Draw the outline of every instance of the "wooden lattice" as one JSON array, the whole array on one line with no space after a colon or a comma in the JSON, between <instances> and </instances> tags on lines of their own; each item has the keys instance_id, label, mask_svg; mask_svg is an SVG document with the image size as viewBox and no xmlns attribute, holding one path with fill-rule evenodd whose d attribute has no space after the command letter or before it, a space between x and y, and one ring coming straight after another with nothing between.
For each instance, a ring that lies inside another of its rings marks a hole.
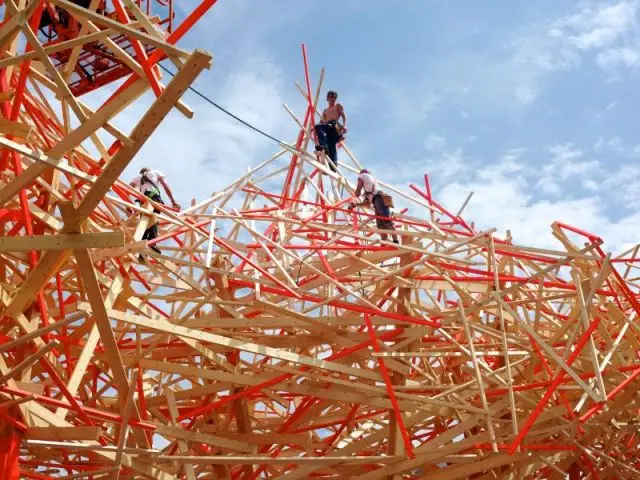
<instances>
[{"instance_id":1,"label":"wooden lattice","mask_svg":"<svg viewBox=\"0 0 640 480\"><path fill-rule=\"evenodd\" d=\"M399 206L393 217L401 245L381 240L370 208L347 209L361 163L343 143L339 173L333 173L309 149L322 78L313 93L308 77L302 92L308 105L304 118L293 117L301 131L296 140L219 192L181 212L150 202L117 178L172 108L192 116L180 96L212 59L206 52L185 52L173 44L213 2L204 3L167 37L152 25L158 21L130 1L113 3L114 15L94 12L66 0L18 2L4 0L5 21L0 28L0 162L0 305L0 464L5 478L242 479L266 478L445 479L640 478L637 429L638 327L637 247L617 257L606 255L601 237L558 222L550 227L558 245L555 250L527 247L476 226L433 200L426 175L424 189L411 185L411 193L383 184ZM93 111L78 98L83 84L72 62L91 41L111 50L129 69L122 85L99 109ZM43 9L55 6L77 19L79 31L62 46L34 33ZM148 89L158 96L129 134L116 128L116 117ZM155 220L160 224L159 255L141 240L144 230ZM163 86L156 63L168 57L178 72ZM128 38L130 49L117 48L121 36Z\"/></svg>"}]
</instances>

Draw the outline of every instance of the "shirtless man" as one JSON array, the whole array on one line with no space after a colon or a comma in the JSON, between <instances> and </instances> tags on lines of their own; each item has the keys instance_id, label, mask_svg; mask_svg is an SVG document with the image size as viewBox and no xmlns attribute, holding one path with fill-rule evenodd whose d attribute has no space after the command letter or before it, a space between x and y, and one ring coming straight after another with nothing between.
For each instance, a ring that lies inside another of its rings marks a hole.
<instances>
[{"instance_id":1,"label":"shirtless man","mask_svg":"<svg viewBox=\"0 0 640 480\"><path fill-rule=\"evenodd\" d=\"M342 105L337 102L338 93L330 90L327 94L328 107L323 112L321 118L321 122L315 126L315 130L318 143L315 148L317 152L326 152L330 160L329 166L333 172L337 171L337 166L338 162L337 155L337 144L343 137L347 130L346 126L347 122L347 118ZM337 121L342 120L342 125Z\"/></svg>"}]
</instances>

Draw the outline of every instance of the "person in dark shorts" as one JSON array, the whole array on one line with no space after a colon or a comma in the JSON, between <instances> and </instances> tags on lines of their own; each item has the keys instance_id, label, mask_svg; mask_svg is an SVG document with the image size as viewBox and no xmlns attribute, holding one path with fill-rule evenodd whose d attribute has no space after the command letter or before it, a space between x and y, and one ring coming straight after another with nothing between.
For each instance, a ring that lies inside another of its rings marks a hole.
<instances>
[{"instance_id":1,"label":"person in dark shorts","mask_svg":"<svg viewBox=\"0 0 640 480\"><path fill-rule=\"evenodd\" d=\"M157 171L144 167L136 177L131 181L130 185L135 188L151 200L158 203L164 204L158 184L162 185L171 201L174 208L179 210L180 206L176 202L164 175ZM156 222L144 231L142 240L152 240L158 237L158 223ZM161 250L154 244L148 246L156 252L160 254ZM137 203L142 204L142 200L136 200ZM154 209L154 213L159 213L159 210Z\"/></svg>"},{"instance_id":2,"label":"person in dark shorts","mask_svg":"<svg viewBox=\"0 0 640 480\"><path fill-rule=\"evenodd\" d=\"M391 214L390 207L385 204L383 192L377 188L377 181L367 169L362 169L358 177L358 181L355 193L355 197L360 197L361 194L365 195L362 204L367 205L372 205L374 209L376 217L376 225L378 229L395 231L395 227L391 218ZM392 236L393 242L397 244L399 243L397 235L393 232ZM387 233L381 233L381 239L387 241ZM356 206L352 203L349 208Z\"/></svg>"},{"instance_id":3,"label":"person in dark shorts","mask_svg":"<svg viewBox=\"0 0 640 480\"><path fill-rule=\"evenodd\" d=\"M323 111L320 123L314 126L318 142L315 148L317 152L326 152L330 160L329 165L332 171L336 172L338 163L337 152L337 145L342 139L347 130L346 128L347 118L342 105L337 102L338 93L330 90L327 94L328 107ZM342 119L342 125L338 122Z\"/></svg>"}]
</instances>

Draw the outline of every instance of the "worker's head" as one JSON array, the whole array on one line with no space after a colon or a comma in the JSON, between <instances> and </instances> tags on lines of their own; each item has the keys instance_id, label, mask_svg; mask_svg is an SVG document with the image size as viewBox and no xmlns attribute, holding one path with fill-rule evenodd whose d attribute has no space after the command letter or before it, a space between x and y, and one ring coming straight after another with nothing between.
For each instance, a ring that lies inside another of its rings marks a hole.
<instances>
[{"instance_id":1,"label":"worker's head","mask_svg":"<svg viewBox=\"0 0 640 480\"><path fill-rule=\"evenodd\" d=\"M332 103L336 101L338 97L338 96L337 92L330 90L327 94L327 101L330 103Z\"/></svg>"},{"instance_id":2,"label":"worker's head","mask_svg":"<svg viewBox=\"0 0 640 480\"><path fill-rule=\"evenodd\" d=\"M143 167L142 169L141 167L140 174L143 175L151 170L147 167Z\"/></svg>"},{"instance_id":3,"label":"worker's head","mask_svg":"<svg viewBox=\"0 0 640 480\"><path fill-rule=\"evenodd\" d=\"M361 169L360 172L360 174L370 174L370 171L367 169Z\"/></svg>"}]
</instances>

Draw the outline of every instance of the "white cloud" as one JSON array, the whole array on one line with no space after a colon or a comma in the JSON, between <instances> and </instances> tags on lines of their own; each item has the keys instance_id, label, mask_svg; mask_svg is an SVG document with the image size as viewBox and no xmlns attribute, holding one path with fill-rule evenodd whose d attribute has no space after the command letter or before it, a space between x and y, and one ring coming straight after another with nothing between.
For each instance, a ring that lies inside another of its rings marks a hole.
<instances>
[{"instance_id":1,"label":"white cloud","mask_svg":"<svg viewBox=\"0 0 640 480\"><path fill-rule=\"evenodd\" d=\"M165 174L177 198L185 205L193 197L201 199L227 185L245 172L249 166L255 165L279 150L276 144L214 108L192 93L186 93L183 99L195 112L194 119L187 119L174 110L151 137L122 176L125 181L144 165L158 169ZM283 76L278 65L266 56L256 55L234 66L220 82L213 82L206 71L196 82L196 88L239 117L284 141L291 141L297 131L297 127L281 106L285 101ZM136 104L118 124L130 126L149 105L149 97ZM287 103L296 109L298 100L294 93Z\"/></svg>"},{"instance_id":2,"label":"white cloud","mask_svg":"<svg viewBox=\"0 0 640 480\"><path fill-rule=\"evenodd\" d=\"M424 147L428 150L440 150L445 146L446 140L444 136L434 133L430 133L425 139L423 143Z\"/></svg>"},{"instance_id":3,"label":"white cloud","mask_svg":"<svg viewBox=\"0 0 640 480\"><path fill-rule=\"evenodd\" d=\"M528 105L534 102L537 96L531 85L520 85L516 87L515 94L517 99L520 103L524 105Z\"/></svg>"},{"instance_id":4,"label":"white cloud","mask_svg":"<svg viewBox=\"0 0 640 480\"><path fill-rule=\"evenodd\" d=\"M541 193L548 195L557 196L561 194L561 187L558 181L550 175L545 175L539 179L536 185Z\"/></svg>"},{"instance_id":5,"label":"white cloud","mask_svg":"<svg viewBox=\"0 0 640 480\"><path fill-rule=\"evenodd\" d=\"M462 148L457 148L450 151L441 151L436 158L426 160L423 164L422 170L424 170L435 178L436 182L449 181L455 177L468 175L468 170L473 168L472 163L469 159L464 157L464 152ZM405 172L415 176L415 168L409 172Z\"/></svg>"},{"instance_id":6,"label":"white cloud","mask_svg":"<svg viewBox=\"0 0 640 480\"><path fill-rule=\"evenodd\" d=\"M536 199L532 193L536 190L531 181L522 173L504 172L502 162L487 168L484 173L466 181L450 183L437 191L435 198L454 212L464 201L470 192L475 192L464 214L466 222L474 221L479 229L496 227L501 235L505 235L506 230L510 230L516 243L551 248L561 247L551 233L551 224L558 220L602 236L605 241L605 248L619 252L637 240L637 232L640 227L640 214L635 214L613 221L603 209L603 203L596 194L579 198L564 198L554 201Z\"/></svg>"},{"instance_id":7,"label":"white cloud","mask_svg":"<svg viewBox=\"0 0 640 480\"><path fill-rule=\"evenodd\" d=\"M392 120L395 128L401 128L405 126L412 126L424 122L427 118L429 113L433 111L440 102L440 97L432 92L426 92L416 95L415 92L409 92L393 87L386 90L387 99L388 103L387 107L392 116Z\"/></svg>"},{"instance_id":8,"label":"white cloud","mask_svg":"<svg viewBox=\"0 0 640 480\"><path fill-rule=\"evenodd\" d=\"M513 41L515 52L513 59L513 67L526 79L533 79L543 73L569 69L580 64L580 58L578 52L568 44L566 35L560 30L552 26L545 26Z\"/></svg>"},{"instance_id":9,"label":"white cloud","mask_svg":"<svg viewBox=\"0 0 640 480\"><path fill-rule=\"evenodd\" d=\"M631 163L620 170L610 171L594 159L590 159L585 151L570 144L555 144L544 150L552 157L541 167L531 165L525 155L530 156L534 153L526 149L510 149L495 163L485 163L466 158L460 150L429 164L426 171L429 175L435 199L451 211L457 211L470 193L474 193L463 215L467 223L474 222L478 229L497 228L501 236L510 230L515 242L520 244L551 248L562 248L551 232L551 223L561 221L601 236L605 241L605 250L620 252L637 242L640 225L640 213L617 207L621 205L636 209L640 207L640 168ZM410 164L397 171L391 172L396 185L416 180L416 164ZM552 189L554 185L560 195L542 198L540 193L545 181L550 185L545 188ZM608 197L613 192L614 198Z\"/></svg>"},{"instance_id":10,"label":"white cloud","mask_svg":"<svg viewBox=\"0 0 640 480\"><path fill-rule=\"evenodd\" d=\"M628 1L624 0L611 5L583 5L579 11L538 26L519 36L513 42L515 52L512 62L511 76L514 85L513 90L516 100L524 105L529 105L536 101L538 86L543 76L552 72L565 71L578 67L584 62L594 60L599 67L609 73L620 68L637 68L640 64L640 30L637 17L639 5L637 0Z\"/></svg>"},{"instance_id":11,"label":"white cloud","mask_svg":"<svg viewBox=\"0 0 640 480\"><path fill-rule=\"evenodd\" d=\"M566 197L568 190L571 190L576 186L572 183L590 185L589 181L593 176L597 176L600 166L598 160L582 160L584 154L581 150L573 148L572 144L557 144L546 149L553 155L550 161L541 165L539 169L540 174L536 186L543 193L548 195L557 196L562 195Z\"/></svg>"},{"instance_id":12,"label":"white cloud","mask_svg":"<svg viewBox=\"0 0 640 480\"><path fill-rule=\"evenodd\" d=\"M640 144L630 145L626 144L620 137L599 137L593 147L594 151L604 153L608 153L613 152L624 157L631 158L637 158L640 154Z\"/></svg>"},{"instance_id":13,"label":"white cloud","mask_svg":"<svg viewBox=\"0 0 640 480\"><path fill-rule=\"evenodd\" d=\"M624 44L637 42L638 24L637 19L638 1L621 1L612 5L585 6L577 13L563 17L553 22L548 28L547 38L554 40L546 45L562 49L565 56L572 56L577 54L573 49L584 52L593 51L606 51L610 48L617 48Z\"/></svg>"},{"instance_id":14,"label":"white cloud","mask_svg":"<svg viewBox=\"0 0 640 480\"><path fill-rule=\"evenodd\" d=\"M593 148L595 151L612 150L618 153L624 153L623 141L619 137L615 137L609 138L599 137Z\"/></svg>"},{"instance_id":15,"label":"white cloud","mask_svg":"<svg viewBox=\"0 0 640 480\"><path fill-rule=\"evenodd\" d=\"M560 29L564 28L567 33L574 33L569 37L572 44L582 50L599 49L611 46L628 35L634 33L637 28L636 14L638 5L636 1L623 1L613 5L601 6L596 9L588 7L576 14L560 20L555 26Z\"/></svg>"},{"instance_id":16,"label":"white cloud","mask_svg":"<svg viewBox=\"0 0 640 480\"><path fill-rule=\"evenodd\" d=\"M269 39L275 36L281 37L283 30L294 24L301 24L309 18L313 18L323 7L312 2L297 2L294 8L280 8L276 5L271 7L266 4L257 4L251 0L235 0L225 2L219 1L212 9L207 16L192 29L187 36L187 41L193 41L194 45L203 48L210 48L225 58L220 60L226 63L236 56L251 56L257 49L262 50ZM190 11L199 4L193 0L187 0L185 10ZM178 8L185 5L181 2L176 2ZM220 45L233 46L233 48L225 48Z\"/></svg>"},{"instance_id":17,"label":"white cloud","mask_svg":"<svg viewBox=\"0 0 640 480\"><path fill-rule=\"evenodd\" d=\"M381 76L363 75L359 80L359 89L352 92L347 92L345 98L349 98L349 108L356 106L376 106L375 110L368 110L379 119L385 119L385 130L395 136L400 132L404 132L409 128L424 124L428 117L441 103L441 97L431 88L425 89L422 83L416 85L408 83L398 89L397 79L389 76ZM353 97L355 102L350 101Z\"/></svg>"},{"instance_id":18,"label":"white cloud","mask_svg":"<svg viewBox=\"0 0 640 480\"><path fill-rule=\"evenodd\" d=\"M562 162L579 158L583 156L582 151L573 148L571 144L556 144L548 148L548 150L554 157L554 161L558 162Z\"/></svg>"},{"instance_id":19,"label":"white cloud","mask_svg":"<svg viewBox=\"0 0 640 480\"><path fill-rule=\"evenodd\" d=\"M374 172L380 179L399 187L403 187L410 183L420 182L423 174L429 175L432 185L437 186L447 182L468 178L476 167L476 163L466 156L463 147L435 150L429 152L429 157L399 162L395 163L391 169L388 165L372 165Z\"/></svg>"},{"instance_id":20,"label":"white cloud","mask_svg":"<svg viewBox=\"0 0 640 480\"><path fill-rule=\"evenodd\" d=\"M588 0L559 5L557 9L550 9L551 15L544 20L516 25L505 22L506 28L498 28L492 25L476 28L487 36L475 45L466 45L464 49L452 48L423 60L412 61L412 67L393 71L393 74L371 75L367 71L357 78L357 86L349 95L363 105L376 105L376 115L389 117L387 129L393 129L391 137L429 121L438 114L454 106L458 108L465 125L472 124L469 120L494 115L500 118L540 103L544 98L546 84L554 73L570 71L584 65L602 67L609 76L614 69L624 69L636 65L635 51L640 52L640 38L637 19L638 0L622 0L608 5ZM393 75L401 75L403 79L400 83Z\"/></svg>"},{"instance_id":21,"label":"white cloud","mask_svg":"<svg viewBox=\"0 0 640 480\"><path fill-rule=\"evenodd\" d=\"M593 65L602 69L609 75L618 70L636 67L640 62L636 57L636 52L640 53L640 30L637 18L639 4L638 0L623 0L609 5L589 1L561 7L563 11L569 10L569 14L558 15L533 23L528 23L496 32L496 38L489 40L472 53L462 52L447 57L440 68L436 69L430 64L428 79L424 83L444 98L434 106L457 104L466 111L475 106L485 117L489 112L502 117L507 112L535 105L543 98L546 85L553 74ZM472 83L460 81L461 77L475 79Z\"/></svg>"},{"instance_id":22,"label":"white cloud","mask_svg":"<svg viewBox=\"0 0 640 480\"><path fill-rule=\"evenodd\" d=\"M618 104L616 101L612 101L608 103L604 109L596 114L597 118L599 119L603 118L615 109L617 108Z\"/></svg>"},{"instance_id":23,"label":"white cloud","mask_svg":"<svg viewBox=\"0 0 640 480\"><path fill-rule=\"evenodd\" d=\"M556 240L551 236L550 226L554 221L570 219L570 223L585 229L600 227L602 223L602 217L597 200L592 198L554 201L536 200L526 193L530 187L522 177L507 177L498 175L485 182L454 183L446 186L440 191L438 200L447 205L460 206L470 191L475 192L465 214L466 221L475 221L480 229L495 227L503 234L509 229L516 243L548 247L557 246Z\"/></svg>"},{"instance_id":24,"label":"white cloud","mask_svg":"<svg viewBox=\"0 0 640 480\"><path fill-rule=\"evenodd\" d=\"M637 210L640 206L640 168L636 162L629 164L618 165L614 168L610 169L600 180L599 184L602 195L607 195L610 199L611 204L615 206L619 209L632 209ZM636 231L636 238L639 236Z\"/></svg>"},{"instance_id":25,"label":"white cloud","mask_svg":"<svg viewBox=\"0 0 640 480\"><path fill-rule=\"evenodd\" d=\"M613 70L621 67L634 68L640 66L640 49L627 47L623 47L621 48L616 48L608 49L599 53L596 58L598 65L605 70Z\"/></svg>"}]
</instances>

